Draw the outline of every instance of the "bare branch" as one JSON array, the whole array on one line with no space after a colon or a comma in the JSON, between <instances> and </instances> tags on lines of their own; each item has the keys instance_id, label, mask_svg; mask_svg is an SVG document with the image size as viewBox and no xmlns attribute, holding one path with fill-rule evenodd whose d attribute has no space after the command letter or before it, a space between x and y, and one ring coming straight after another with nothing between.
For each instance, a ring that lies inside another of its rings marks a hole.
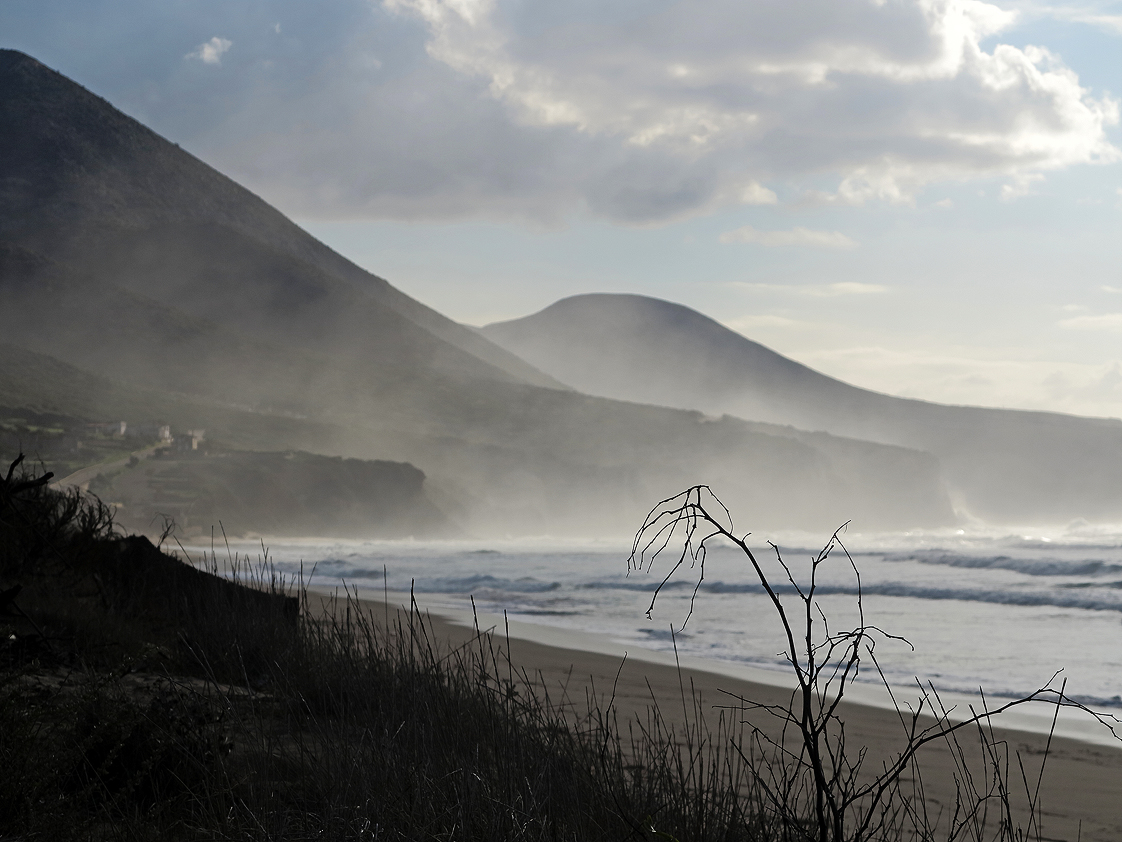
<instances>
[{"instance_id":1,"label":"bare branch","mask_svg":"<svg viewBox=\"0 0 1122 842\"><path fill-rule=\"evenodd\" d=\"M1000 811L1000 840L1023 839L1014 829L1008 785L1009 749L993 734L994 720L1015 707L1040 701L1055 705L1053 732L1061 706L1085 711L1121 739L1119 719L1092 711L1066 695L1066 684L1052 686L1059 673L1031 694L992 708L983 693L981 708L961 717L945 705L933 684L918 684L918 704L901 703L874 654L877 641L898 641L915 650L910 641L866 621L860 570L840 536L849 523L843 524L810 561L809 578L801 582L774 543L768 542L798 604L797 624L747 543L750 532L737 538L729 510L709 488L701 484L660 502L647 516L634 541L627 569L652 571L661 554L673 547L678 556L655 588L647 613L649 619L659 595L687 562L698 571L684 625L692 617L705 572L706 551L711 540L728 541L742 553L771 604L786 640L786 650L780 653L793 670L797 685L788 704L762 704L728 692L740 712L759 712L780 724L777 738L748 721L754 743L766 762L749 766L783 832L782 839L804 839L810 842L859 842L903 838L933 839L933 828L943 820L950 841L968 835L982 840L992 805ZM867 657L894 707L903 732L903 746L871 777L862 775L868 748L849 750L840 708L850 684L859 677L863 659ZM856 581L857 626L834 632L817 596L819 570L828 562L835 548L840 548ZM917 752L938 740L950 748L958 788L953 810L945 819L928 815ZM970 730L977 731L985 764L981 775L975 773L958 738ZM1043 763L1033 788L1022 766L1021 773L1031 815L1028 830L1039 832L1038 815ZM923 716L931 716L933 724L923 726ZM748 762L738 744L737 755Z\"/></svg>"}]
</instances>

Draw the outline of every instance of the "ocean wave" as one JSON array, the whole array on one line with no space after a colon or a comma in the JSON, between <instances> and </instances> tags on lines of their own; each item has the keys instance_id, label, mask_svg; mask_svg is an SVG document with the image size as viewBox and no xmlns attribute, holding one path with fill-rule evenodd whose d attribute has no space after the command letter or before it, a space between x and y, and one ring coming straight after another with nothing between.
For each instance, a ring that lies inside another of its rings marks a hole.
<instances>
[{"instance_id":1,"label":"ocean wave","mask_svg":"<svg viewBox=\"0 0 1122 842\"><path fill-rule=\"evenodd\" d=\"M416 592L431 593L468 594L483 591L499 591L517 593L538 593L558 590L562 586L557 582L550 582L527 577L515 579L501 578L486 574L478 574L461 577L448 577L420 578L414 581L413 588Z\"/></svg>"},{"instance_id":2,"label":"ocean wave","mask_svg":"<svg viewBox=\"0 0 1122 842\"><path fill-rule=\"evenodd\" d=\"M1104 594L1105 589L1118 590L1117 583L1097 583L1088 587L1069 588L1062 585L1048 591L1003 591L993 588L918 585L905 582L878 582L864 584L860 590L863 596L894 596L911 598L915 600L950 600L991 603L998 605L1051 606L1063 608L1082 608L1089 611L1122 611L1122 595ZM617 578L601 579L564 586L556 582L543 582L539 579L501 579L491 576L471 576L460 578L417 580L416 590L437 593L469 593L480 590L519 593L537 593L557 591L563 587L577 591L618 591L653 594L657 583L650 579ZM698 588L697 579L683 578L671 580L662 586L662 593L691 593L696 586L699 594L744 594L761 595L765 593L759 582L722 582L718 579L706 579ZM818 596L858 596L857 585L819 584L814 591ZM781 595L790 596L798 592L790 583L773 583L772 590ZM1092 586L1097 593L1086 593Z\"/></svg>"},{"instance_id":3,"label":"ocean wave","mask_svg":"<svg viewBox=\"0 0 1122 842\"><path fill-rule=\"evenodd\" d=\"M1023 606L1047 606L1093 610L1122 611L1122 599L1097 598L1068 591L1041 591L1031 592L955 587L933 587L900 582L882 582L863 585L859 593L864 596L886 596L930 600L952 600ZM721 593L765 593L759 584L729 584L714 582L701 584L700 592ZM839 595L857 596L859 592L856 585L818 585L815 593L820 596ZM791 584L773 585L774 592L783 595L792 595L797 592Z\"/></svg>"},{"instance_id":4,"label":"ocean wave","mask_svg":"<svg viewBox=\"0 0 1122 842\"><path fill-rule=\"evenodd\" d=\"M678 630L672 631L668 629L653 629L645 627L641 627L635 630L637 635L642 639L646 639L652 641L673 642L685 640L689 639L691 635L687 632Z\"/></svg>"},{"instance_id":5,"label":"ocean wave","mask_svg":"<svg viewBox=\"0 0 1122 842\"><path fill-rule=\"evenodd\" d=\"M1069 699L1091 708L1122 708L1122 696L1116 695L1109 697L1102 697L1087 695L1069 695Z\"/></svg>"},{"instance_id":6,"label":"ocean wave","mask_svg":"<svg viewBox=\"0 0 1122 842\"><path fill-rule=\"evenodd\" d=\"M910 553L886 554L882 557L887 561L894 562L915 561L919 563L969 569L1003 569L1034 576L1048 577L1063 576L1091 576L1116 575L1122 572L1122 564L1094 559L1081 559L1077 561L1068 561L1052 558L1016 558L1004 555L990 556L973 556L942 552L914 552Z\"/></svg>"},{"instance_id":7,"label":"ocean wave","mask_svg":"<svg viewBox=\"0 0 1122 842\"><path fill-rule=\"evenodd\" d=\"M866 596L885 596L931 600L953 600L1022 606L1048 606L1094 610L1122 611L1122 596L1110 598L1102 594L1093 595L1085 593L1086 589L1060 589L1032 592L962 587L940 587L891 581L863 584L859 594ZM761 595L766 593L759 583L731 583L718 580L703 581L698 589L698 593L721 594L746 594ZM652 583L602 581L582 583L577 589L613 589L652 592L656 586ZM816 586L816 594L820 596L846 595L857 596L859 592L856 585L821 584ZM697 582L679 578L662 586L662 592L692 592ZM788 583L779 583L772 586L776 593L784 596L797 594L796 589ZM1097 583L1096 588L1112 587L1114 583Z\"/></svg>"},{"instance_id":8,"label":"ocean wave","mask_svg":"<svg viewBox=\"0 0 1122 842\"><path fill-rule=\"evenodd\" d=\"M349 573L354 566L354 561L341 558L326 558L315 561L295 563L291 562L275 562L278 569L282 568L295 570L302 566L305 571L310 572L314 569L319 573L334 573L341 571Z\"/></svg>"},{"instance_id":9,"label":"ocean wave","mask_svg":"<svg viewBox=\"0 0 1122 842\"><path fill-rule=\"evenodd\" d=\"M954 600L1030 607L1045 606L1122 612L1122 598L1106 599L1080 595L1071 591L1042 591L1032 592L944 587L917 586L905 583L887 582L864 586L860 592L866 596L889 596L933 600ZM819 587L816 591L821 594L857 595L857 588Z\"/></svg>"}]
</instances>

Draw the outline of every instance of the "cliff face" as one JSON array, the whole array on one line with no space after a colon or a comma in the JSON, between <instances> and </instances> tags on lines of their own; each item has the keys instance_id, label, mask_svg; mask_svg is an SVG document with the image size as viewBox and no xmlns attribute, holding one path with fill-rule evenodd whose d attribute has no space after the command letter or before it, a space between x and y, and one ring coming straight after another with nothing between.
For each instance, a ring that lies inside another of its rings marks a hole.
<instances>
[{"instance_id":1,"label":"cliff face","mask_svg":"<svg viewBox=\"0 0 1122 842\"><path fill-rule=\"evenodd\" d=\"M618 534L634 529L652 502L696 482L709 482L770 526L833 527L850 518L881 527L945 524L953 517L933 459L894 448L864 448L855 474L852 447L835 439L810 440L731 419L712 421L701 414L581 395L473 331L452 322L330 251L258 198L68 79L19 53L0 50L0 309L11 314L3 340L18 371L0 372L5 404L56 413L207 428L217 438L243 450L300 450L322 455L412 463L460 527L480 532Z\"/></svg>"}]
</instances>

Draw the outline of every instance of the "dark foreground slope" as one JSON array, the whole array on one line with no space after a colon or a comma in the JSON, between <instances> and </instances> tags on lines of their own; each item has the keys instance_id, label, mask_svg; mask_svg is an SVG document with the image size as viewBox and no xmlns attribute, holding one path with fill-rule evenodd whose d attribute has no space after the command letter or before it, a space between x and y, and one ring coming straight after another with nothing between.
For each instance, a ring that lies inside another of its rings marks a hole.
<instances>
[{"instance_id":1,"label":"dark foreground slope","mask_svg":"<svg viewBox=\"0 0 1122 842\"><path fill-rule=\"evenodd\" d=\"M408 462L425 473L427 492L461 528L509 533L574 530L587 534L632 529L651 502L696 482L709 481L768 526L830 527L852 517L868 528L947 523L953 517L933 460L917 452L829 438L808 439L730 419L713 422L696 413L581 396L467 328L452 323L330 251L259 199L84 89L23 54L0 50L0 309L11 314L4 337L11 362L5 405L101 420L167 424L180 431L200 426L245 450L299 450L329 456ZM68 388L26 372L56 370Z\"/></svg>"},{"instance_id":2,"label":"dark foreground slope","mask_svg":"<svg viewBox=\"0 0 1122 842\"><path fill-rule=\"evenodd\" d=\"M634 295L585 295L562 300L531 316L482 328L485 336L575 388L593 394L740 417L923 450L938 457L946 481L965 509L976 516L1005 521L1060 521L1080 517L1113 521L1122 520L1122 421L1047 413L944 405L894 397L854 387L810 369L736 333L685 306Z\"/></svg>"},{"instance_id":3,"label":"dark foreground slope","mask_svg":"<svg viewBox=\"0 0 1122 842\"><path fill-rule=\"evenodd\" d=\"M434 636L425 617L379 611L378 620L356 602L322 603L299 592L289 595L269 568L237 561L233 581L164 554L143 537L120 538L101 506L74 493L58 493L20 470L0 473L0 758L5 784L0 790L0 838L68 840L347 840L362 838L497 840L624 839L657 812L660 828L698 840L757 840L762 819L733 782L700 784L696 776L722 769L728 753L724 726L706 742L718 744L683 767L672 762L674 741L655 711L643 723L658 725L656 734L633 740L626 754L614 716L591 705L585 717L501 660L490 634L463 635L459 647Z\"/></svg>"},{"instance_id":4,"label":"dark foreground slope","mask_svg":"<svg viewBox=\"0 0 1122 842\"><path fill-rule=\"evenodd\" d=\"M18 468L0 476L0 769L0 839L74 840L255 840L454 839L466 842L689 839L693 842L758 842L814 836L826 839L805 753L791 752L791 691L713 673L520 641L383 604L318 598L244 558L205 557L205 571L163 553L142 537L120 538L96 500L53 491ZM988 815L985 838L1003 842L1045 837L1110 842L1119 839L1117 804L1122 752L1045 735L987 728L971 740L941 739L921 751L900 777L885 777L881 808L867 817L877 840L958 838L959 824ZM813 737L836 757L882 770L906 748L898 712L839 701L829 710L833 727ZM831 823L849 840L866 817L867 802L833 799L848 805ZM849 779L821 779L831 793L850 793ZM1043 822L1051 837L1026 833ZM1008 746L1016 750L1013 780Z\"/></svg>"}]
</instances>

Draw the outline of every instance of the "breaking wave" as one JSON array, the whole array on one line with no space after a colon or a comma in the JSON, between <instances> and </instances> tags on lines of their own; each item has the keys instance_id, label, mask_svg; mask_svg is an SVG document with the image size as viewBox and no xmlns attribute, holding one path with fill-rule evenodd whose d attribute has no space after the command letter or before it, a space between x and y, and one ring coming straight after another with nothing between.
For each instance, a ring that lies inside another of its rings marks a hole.
<instances>
[{"instance_id":1,"label":"breaking wave","mask_svg":"<svg viewBox=\"0 0 1122 842\"><path fill-rule=\"evenodd\" d=\"M1000 589L963 586L936 586L895 581L864 583L859 592L865 596L881 596L930 600L951 600L1019 606L1045 606L1122 612L1122 581L1065 583L1041 590ZM549 593L565 590L572 592L609 590L652 593L658 582L649 579L644 581L621 577L566 584L529 577L509 578L484 574L456 577L435 577L419 578L412 582L412 589L419 593L466 595L492 593L526 594ZM765 591L758 583L706 580L698 588L698 593L763 595ZM815 592L821 596L858 596L857 585L818 584ZM680 579L668 582L662 588L663 593L692 592L697 581ZM345 578L351 581L382 578L382 570L351 570ZM773 585L773 590L782 595L795 595L795 586L785 583ZM391 582L391 589L406 584Z\"/></svg>"},{"instance_id":2,"label":"breaking wave","mask_svg":"<svg viewBox=\"0 0 1122 842\"><path fill-rule=\"evenodd\" d=\"M1122 564L1093 559L1082 559L1071 561L1053 558L1017 558L1005 555L991 556L973 556L937 551L888 554L882 556L886 562L914 562L968 569L995 569L1008 570L1032 576L1048 577L1069 576L1098 576L1122 574Z\"/></svg>"},{"instance_id":3,"label":"breaking wave","mask_svg":"<svg viewBox=\"0 0 1122 842\"><path fill-rule=\"evenodd\" d=\"M460 577L446 577L417 579L414 584L414 589L418 592L460 594L468 594L484 591L499 591L513 593L538 593L554 591L561 588L561 583L544 581L530 577L512 579L483 574Z\"/></svg>"}]
</instances>

